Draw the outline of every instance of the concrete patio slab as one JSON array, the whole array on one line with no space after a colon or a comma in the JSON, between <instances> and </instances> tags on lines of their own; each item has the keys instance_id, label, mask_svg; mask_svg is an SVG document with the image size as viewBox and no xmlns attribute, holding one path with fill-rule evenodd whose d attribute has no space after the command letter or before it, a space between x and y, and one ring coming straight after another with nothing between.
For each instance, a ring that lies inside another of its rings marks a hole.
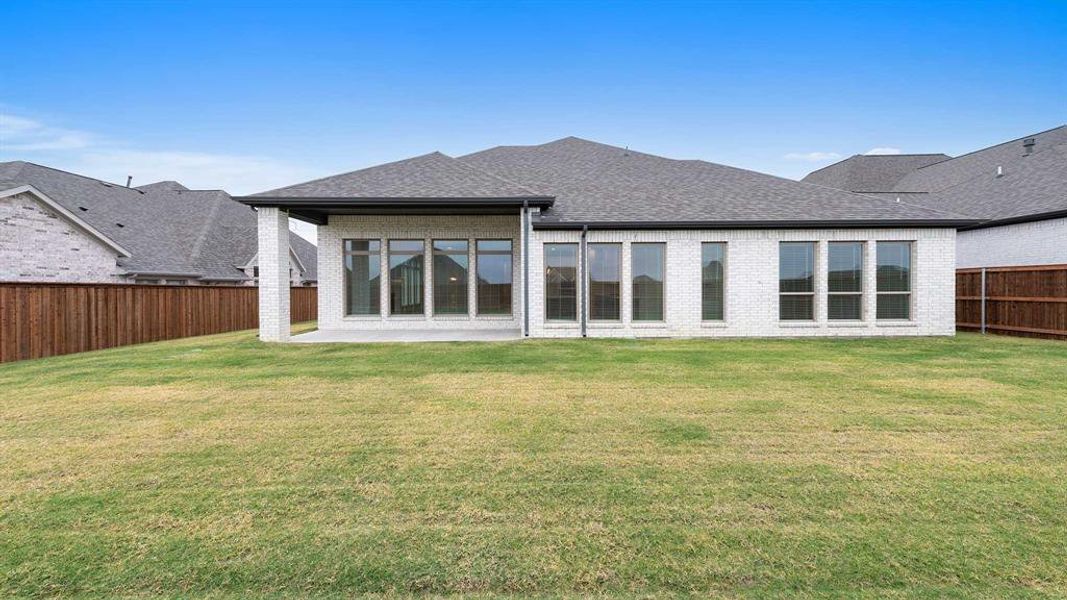
<instances>
[{"instance_id":1,"label":"concrete patio slab","mask_svg":"<svg viewBox=\"0 0 1067 600\"><path fill-rule=\"evenodd\" d=\"M427 330L365 330L361 331L341 330L318 330L292 336L289 340L294 343L357 343L410 342L454 342L458 341L469 342L506 341L523 339L519 329L475 330Z\"/></svg>"}]
</instances>

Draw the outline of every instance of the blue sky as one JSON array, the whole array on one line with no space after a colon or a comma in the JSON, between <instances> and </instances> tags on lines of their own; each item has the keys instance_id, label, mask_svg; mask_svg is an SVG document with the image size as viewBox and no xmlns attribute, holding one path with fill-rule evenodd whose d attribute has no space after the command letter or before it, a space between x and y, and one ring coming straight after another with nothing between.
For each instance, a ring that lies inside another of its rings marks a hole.
<instances>
[{"instance_id":1,"label":"blue sky","mask_svg":"<svg viewBox=\"0 0 1067 600\"><path fill-rule=\"evenodd\" d=\"M842 157L871 150L961 153L1067 122L1067 1L1053 0L994 4L979 2L748 2L744 3L398 2L350 3L194 2L12 2L0 4L0 18L10 33L0 68L0 160L26 159L122 183L130 173L137 184L168 177L195 187L223 187L237 195L437 150L457 155L500 144L532 144L572 135L678 158L699 158L795 178Z\"/></svg>"}]
</instances>

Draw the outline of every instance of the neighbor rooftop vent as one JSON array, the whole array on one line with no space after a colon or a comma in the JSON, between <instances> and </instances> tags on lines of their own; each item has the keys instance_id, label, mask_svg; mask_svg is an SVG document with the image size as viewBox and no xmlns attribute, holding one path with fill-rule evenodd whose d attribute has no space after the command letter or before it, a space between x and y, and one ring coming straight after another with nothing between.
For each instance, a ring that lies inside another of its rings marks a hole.
<instances>
[{"instance_id":1,"label":"neighbor rooftop vent","mask_svg":"<svg viewBox=\"0 0 1067 600\"><path fill-rule=\"evenodd\" d=\"M1003 166L997 166L996 177L1002 177L1004 173L1003 170Z\"/></svg>"},{"instance_id":2,"label":"neighbor rooftop vent","mask_svg":"<svg viewBox=\"0 0 1067 600\"><path fill-rule=\"evenodd\" d=\"M1024 156L1032 154L1036 142L1035 138L1028 138L1023 141L1024 151Z\"/></svg>"}]
</instances>

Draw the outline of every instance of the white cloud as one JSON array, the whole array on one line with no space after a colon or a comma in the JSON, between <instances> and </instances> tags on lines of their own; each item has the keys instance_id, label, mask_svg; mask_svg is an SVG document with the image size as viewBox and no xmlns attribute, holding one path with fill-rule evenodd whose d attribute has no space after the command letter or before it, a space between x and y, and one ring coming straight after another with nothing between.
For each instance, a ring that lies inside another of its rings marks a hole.
<instances>
[{"instance_id":1,"label":"white cloud","mask_svg":"<svg viewBox=\"0 0 1067 600\"><path fill-rule=\"evenodd\" d=\"M93 142L92 136L86 132L47 126L35 120L7 114L0 114L0 149L7 151L27 151L68 150L89 147Z\"/></svg>"},{"instance_id":2,"label":"white cloud","mask_svg":"<svg viewBox=\"0 0 1067 600\"><path fill-rule=\"evenodd\" d=\"M172 150L140 149L85 132L48 126L33 119L7 114L0 114L0 160L27 159L57 168L124 185L128 176L132 176L134 187L162 180L175 180L192 189L222 189L234 195L250 194L310 179L321 174L315 171L264 156L224 154ZM296 226L300 234L314 242L314 228Z\"/></svg>"},{"instance_id":3,"label":"white cloud","mask_svg":"<svg viewBox=\"0 0 1067 600\"><path fill-rule=\"evenodd\" d=\"M814 162L833 160L841 158L841 154L834 152L818 152L798 153L790 153L785 155L784 158L788 160Z\"/></svg>"},{"instance_id":4,"label":"white cloud","mask_svg":"<svg viewBox=\"0 0 1067 600\"><path fill-rule=\"evenodd\" d=\"M100 149L83 152L77 158L78 172L111 181L125 183L126 176L132 176L135 186L162 180L175 180L192 189L223 189L235 195L248 194L298 182L310 175L302 169L267 157L175 151L151 151L116 149Z\"/></svg>"},{"instance_id":5,"label":"white cloud","mask_svg":"<svg viewBox=\"0 0 1067 600\"><path fill-rule=\"evenodd\" d=\"M901 149L897 148L889 147L878 147L868 150L864 155L896 155L902 153Z\"/></svg>"}]
</instances>

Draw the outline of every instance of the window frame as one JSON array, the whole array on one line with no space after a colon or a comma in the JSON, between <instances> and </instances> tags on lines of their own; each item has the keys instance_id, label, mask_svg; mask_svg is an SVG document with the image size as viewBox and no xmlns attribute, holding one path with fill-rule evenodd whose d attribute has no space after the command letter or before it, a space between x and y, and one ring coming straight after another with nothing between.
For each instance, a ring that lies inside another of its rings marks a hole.
<instances>
[{"instance_id":1,"label":"window frame","mask_svg":"<svg viewBox=\"0 0 1067 600\"><path fill-rule=\"evenodd\" d=\"M875 265L875 322L889 323L896 322L911 322L915 320L914 306L915 278L915 240L880 240L875 242L875 255L874 259ZM908 249L908 291L880 291L878 284L878 270L879 266L878 255L878 247L884 244L899 244L906 245ZM894 317L878 317L878 300L883 296L891 296L893 295L903 295L907 296L908 317L904 318Z\"/></svg>"},{"instance_id":2,"label":"window frame","mask_svg":"<svg viewBox=\"0 0 1067 600\"><path fill-rule=\"evenodd\" d=\"M465 238L435 238L430 240L431 262L431 275L430 279L432 284L433 316L457 317L470 316L471 312L470 291L471 266L470 261L470 240ZM437 256L462 256L466 259L465 278L462 288L464 307L462 311L448 312L439 311L438 301ZM437 245L439 243L460 243L464 244L464 250L439 250Z\"/></svg>"},{"instance_id":3,"label":"window frame","mask_svg":"<svg viewBox=\"0 0 1067 600\"><path fill-rule=\"evenodd\" d=\"M778 321L784 323L812 323L817 322L819 310L817 303L817 273L819 266L818 241L803 240L791 241L779 241L778 282ZM786 245L807 245L811 247L811 292L782 292L782 263L781 248ZM781 300L783 296L791 296L796 297L805 296L811 298L811 318L789 319L783 317Z\"/></svg>"},{"instance_id":4,"label":"window frame","mask_svg":"<svg viewBox=\"0 0 1067 600\"><path fill-rule=\"evenodd\" d=\"M415 238L386 239L387 245L388 287L389 305L389 317L423 318L427 315L426 294L426 240ZM394 268L391 261L393 254L403 256L421 256L421 283L420 287L421 305L421 312L395 312L393 304L393 292L394 286L392 272ZM392 247L394 242L418 242L422 249L418 252L410 251L394 251Z\"/></svg>"},{"instance_id":5,"label":"window frame","mask_svg":"<svg viewBox=\"0 0 1067 600\"><path fill-rule=\"evenodd\" d=\"M514 248L515 244L513 238L485 238L474 240L474 263L475 303L474 312L476 316L493 317L514 317L514 308L515 298L514 293L515 287ZM483 312L481 306L481 287L479 277L479 260L482 255L489 256L508 256L508 261L510 277L509 281L511 301L507 304L507 312ZM479 251L480 242L508 242L510 248L506 251L496 250Z\"/></svg>"},{"instance_id":6,"label":"window frame","mask_svg":"<svg viewBox=\"0 0 1067 600\"><path fill-rule=\"evenodd\" d=\"M368 317L381 316L382 312L381 293L380 294L381 282L381 266L382 250L383 244L381 238L346 238L342 240L342 281L344 293L344 317ZM365 256L377 258L379 274L378 297L377 310L373 312L361 313L356 313L350 312L348 304L349 293L349 278L348 271L345 267L345 262L348 256ZM378 242L378 251L367 250L365 251L357 250L348 250L348 242Z\"/></svg>"},{"instance_id":7,"label":"window frame","mask_svg":"<svg viewBox=\"0 0 1067 600\"><path fill-rule=\"evenodd\" d=\"M866 297L866 276L867 242L859 240L842 240L838 241L828 241L827 246L827 268L826 279L827 311L827 320L834 322L860 322L865 321ZM859 291L832 291L830 283L831 263L834 246L851 246L858 245L860 249L859 264ZM831 303L829 299L834 296L845 297L859 297L859 318L836 318L831 315Z\"/></svg>"},{"instance_id":8,"label":"window frame","mask_svg":"<svg viewBox=\"0 0 1067 600\"><path fill-rule=\"evenodd\" d=\"M618 316L614 318L594 318L592 311L593 304L592 300L593 294L592 289L593 283L591 261L587 254L585 279L587 294L585 310L587 319L591 323L621 323L623 316L622 288L623 268L623 244L619 242L587 242L587 252L594 246L611 246L616 248L618 253L618 277L615 281L616 285L616 303Z\"/></svg>"},{"instance_id":9,"label":"window frame","mask_svg":"<svg viewBox=\"0 0 1067 600\"><path fill-rule=\"evenodd\" d=\"M667 281L667 242L631 242L629 245L630 253L630 313L631 322L642 323L664 323L666 319ZM634 270L635 247L660 247L660 267L661 277L659 282L660 292L659 305L660 319L641 319L637 318L636 304L637 298ZM622 274L620 271L620 280Z\"/></svg>"},{"instance_id":10,"label":"window frame","mask_svg":"<svg viewBox=\"0 0 1067 600\"><path fill-rule=\"evenodd\" d=\"M726 322L727 316L727 279L728 243L724 241L702 241L700 248L700 288L701 292L700 301L700 317L702 323L722 323ZM721 281L721 317L716 319L710 319L705 317L704 307L705 302L704 259L704 248L711 245L719 246L722 250L721 255L722 274Z\"/></svg>"},{"instance_id":11,"label":"window frame","mask_svg":"<svg viewBox=\"0 0 1067 600\"><path fill-rule=\"evenodd\" d=\"M581 280L580 263L580 244L576 242L544 242L542 246L543 267L544 319L546 323L577 323L579 319L581 304L579 300ZM573 248L574 292L572 299L574 307L572 318L549 317L549 304L551 298L548 292L548 271L549 267L548 254L550 247L565 246Z\"/></svg>"}]
</instances>

